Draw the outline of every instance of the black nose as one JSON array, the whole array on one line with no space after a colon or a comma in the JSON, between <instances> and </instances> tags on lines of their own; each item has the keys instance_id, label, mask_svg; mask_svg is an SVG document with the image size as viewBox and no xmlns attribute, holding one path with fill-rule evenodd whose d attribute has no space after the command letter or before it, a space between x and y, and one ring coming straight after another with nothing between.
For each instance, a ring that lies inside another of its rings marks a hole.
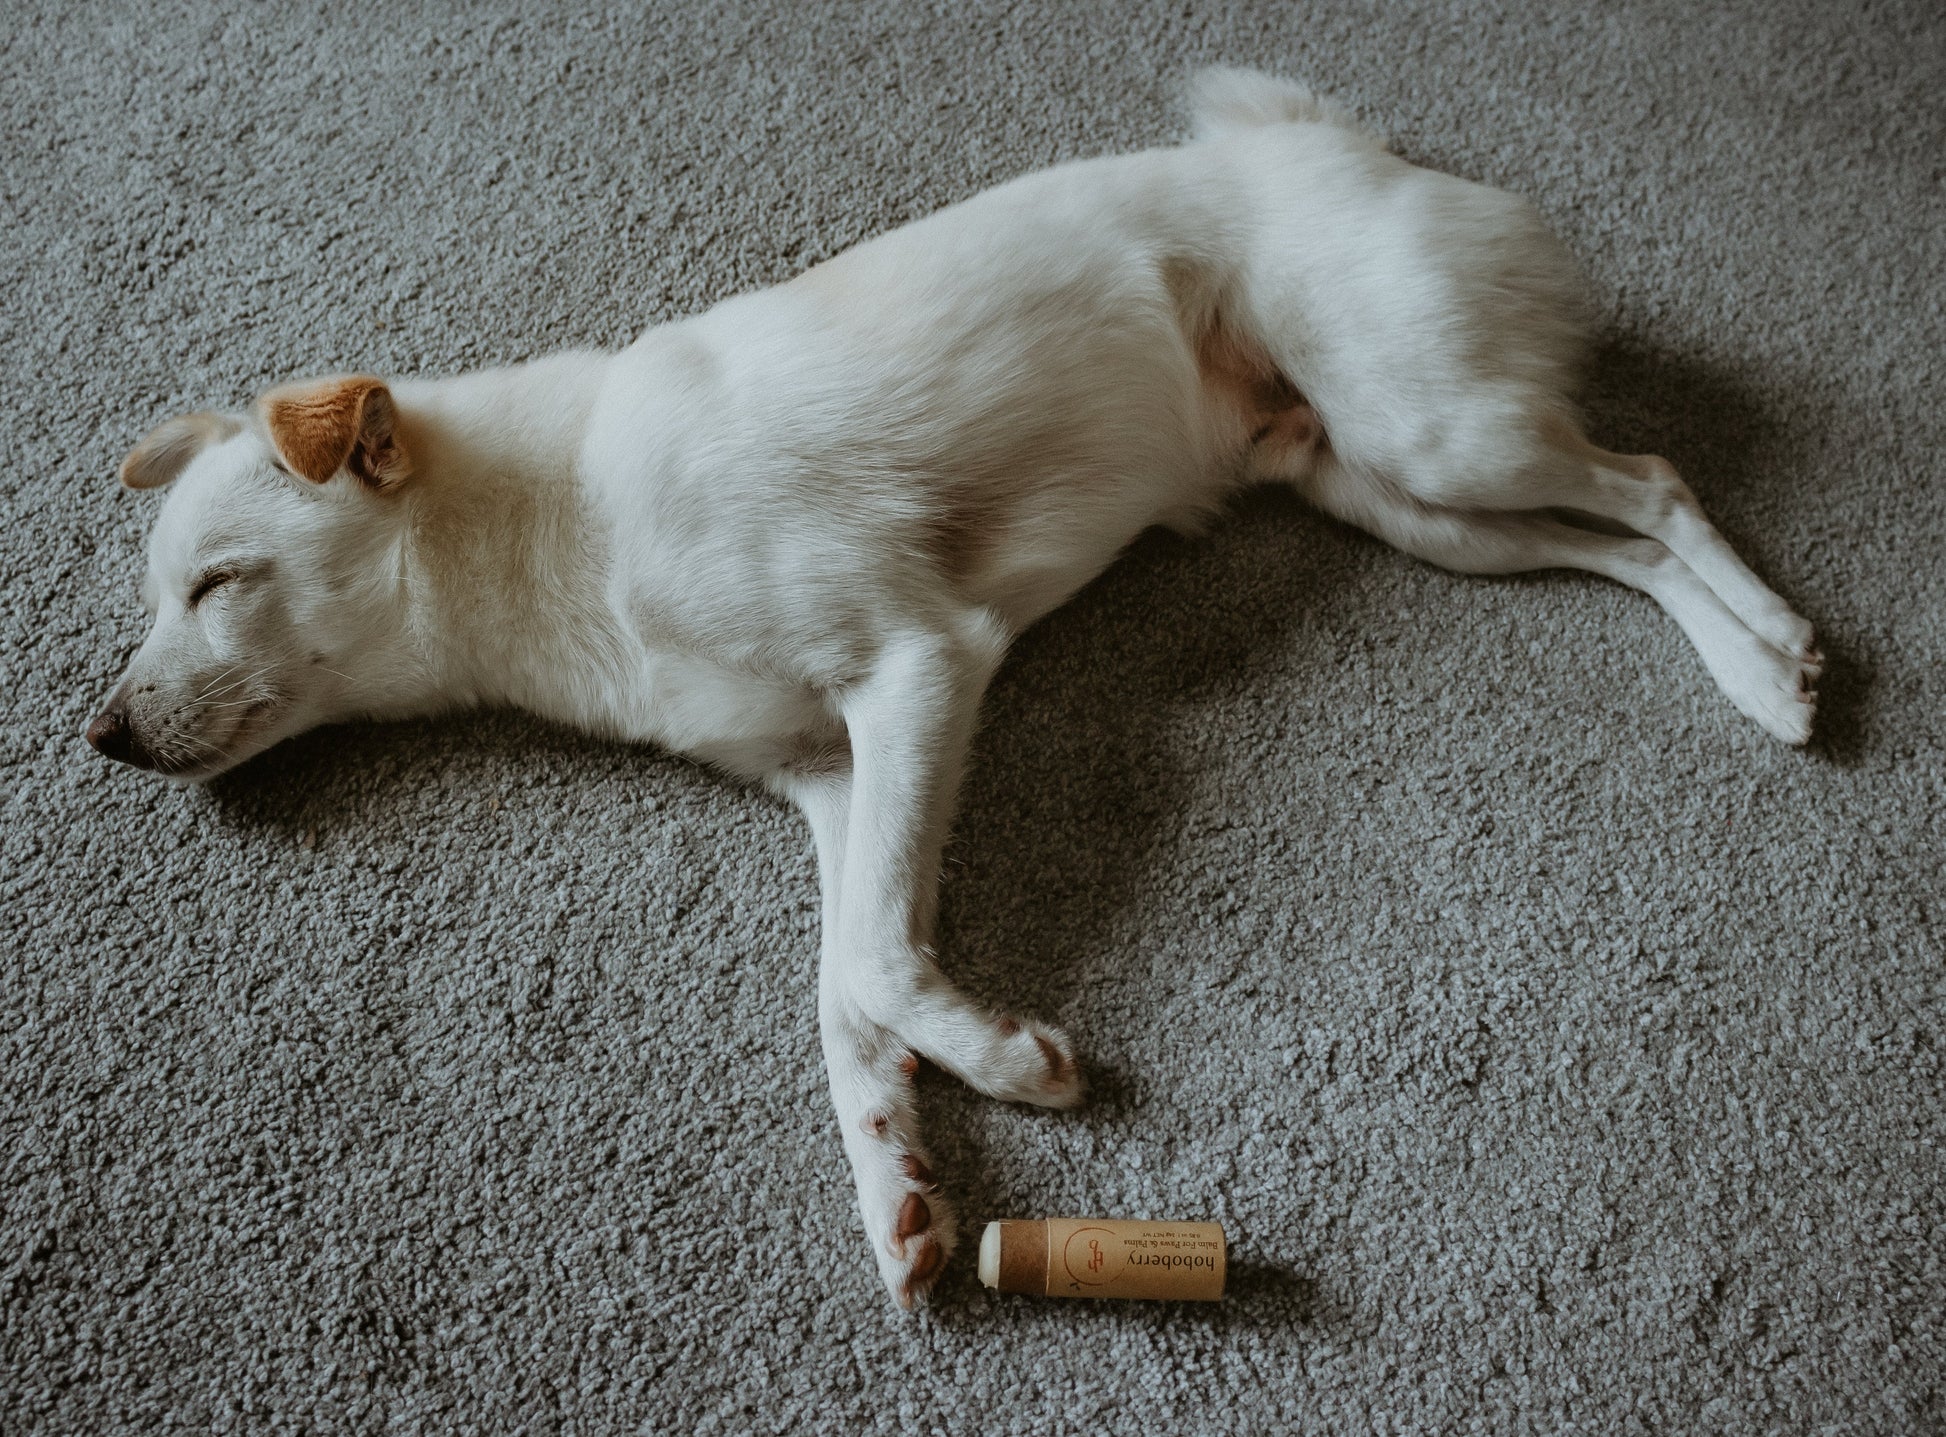
<instances>
[{"instance_id":1,"label":"black nose","mask_svg":"<svg viewBox=\"0 0 1946 1437\"><path fill-rule=\"evenodd\" d=\"M86 732L87 741L99 752L112 759L138 765L143 763L144 757L136 741L125 709L114 707L103 711L92 720Z\"/></svg>"}]
</instances>

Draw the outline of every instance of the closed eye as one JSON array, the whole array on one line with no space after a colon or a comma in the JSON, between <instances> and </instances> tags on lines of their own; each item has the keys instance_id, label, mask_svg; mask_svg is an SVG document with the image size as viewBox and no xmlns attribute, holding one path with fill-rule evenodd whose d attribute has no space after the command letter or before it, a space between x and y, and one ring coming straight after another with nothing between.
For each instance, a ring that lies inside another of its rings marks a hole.
<instances>
[{"instance_id":1,"label":"closed eye","mask_svg":"<svg viewBox=\"0 0 1946 1437\"><path fill-rule=\"evenodd\" d=\"M239 576L236 571L228 569L212 569L201 575L190 590L187 601L189 607L194 609L208 594L226 584L233 582Z\"/></svg>"}]
</instances>

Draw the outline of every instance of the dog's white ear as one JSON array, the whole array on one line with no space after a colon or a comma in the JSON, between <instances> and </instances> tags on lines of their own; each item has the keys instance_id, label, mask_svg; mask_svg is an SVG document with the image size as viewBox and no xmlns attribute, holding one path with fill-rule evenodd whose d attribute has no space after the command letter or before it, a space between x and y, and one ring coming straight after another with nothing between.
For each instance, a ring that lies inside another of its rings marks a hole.
<instances>
[{"instance_id":1,"label":"dog's white ear","mask_svg":"<svg viewBox=\"0 0 1946 1437\"><path fill-rule=\"evenodd\" d=\"M320 485L347 469L361 482L378 491L395 487L410 475L410 463L397 431L397 413L388 387L373 376L353 375L295 384L272 391L259 401L259 409L280 459L291 472Z\"/></svg>"},{"instance_id":2,"label":"dog's white ear","mask_svg":"<svg viewBox=\"0 0 1946 1437\"><path fill-rule=\"evenodd\" d=\"M147 490L165 485L177 477L195 456L208 446L228 438L240 431L242 424L236 417L208 412L196 412L169 420L155 429L137 444L124 460L119 471L121 482L130 489Z\"/></svg>"}]
</instances>

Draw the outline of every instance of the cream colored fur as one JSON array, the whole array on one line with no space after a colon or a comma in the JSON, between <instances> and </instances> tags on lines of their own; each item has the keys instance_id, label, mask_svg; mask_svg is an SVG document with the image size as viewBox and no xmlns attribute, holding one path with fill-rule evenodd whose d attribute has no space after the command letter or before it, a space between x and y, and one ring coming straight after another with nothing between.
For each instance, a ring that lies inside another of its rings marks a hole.
<instances>
[{"instance_id":1,"label":"cream colored fur","mask_svg":"<svg viewBox=\"0 0 1946 1437\"><path fill-rule=\"evenodd\" d=\"M1585 325L1571 263L1521 199L1405 164L1299 87L1243 71L1204 76L1194 145L1076 163L1020 179L847 252L790 282L653 330L619 354L578 353L454 379L383 382L357 376L280 389L250 413L172 421L130 456L131 484L167 485L144 589L156 623L89 735L107 752L183 778L206 778L316 723L495 704L517 706L622 739L663 745L767 785L808 815L824 883L820 1011L831 1090L872 1250L892 1295L909 1304L934 1279L954 1240L954 1217L927 1169L909 1075L919 1054L999 1099L1063 1106L1081 1099L1081 1073L1059 1032L979 1009L939 974L930 950L935 882L957 783L984 688L1012 638L1076 592L1149 525L1198 526L1243 484L1275 479L1423 559L1471 572L1583 567L1647 591L1679 622L1732 702L1784 741L1803 742L1811 724L1812 632L1735 557L1664 461L1606 454L1583 439L1571 401Z\"/></svg>"}]
</instances>

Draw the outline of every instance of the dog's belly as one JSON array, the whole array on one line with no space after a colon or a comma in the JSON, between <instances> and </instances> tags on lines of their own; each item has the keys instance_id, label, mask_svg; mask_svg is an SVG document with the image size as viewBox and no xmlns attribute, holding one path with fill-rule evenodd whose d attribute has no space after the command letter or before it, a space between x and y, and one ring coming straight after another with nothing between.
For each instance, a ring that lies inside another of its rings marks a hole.
<instances>
[{"instance_id":1,"label":"dog's belly","mask_svg":"<svg viewBox=\"0 0 1946 1437\"><path fill-rule=\"evenodd\" d=\"M1176 508L1158 502L1151 486L1130 484L1111 486L1084 483L1062 484L1057 502L1044 502L1042 495L1028 499L992 528L973 528L948 560L962 594L969 600L995 612L1012 633L1020 633L1063 604L1107 568L1138 535L1157 523L1192 528L1198 505ZM1179 487L1188 488L1197 476L1191 470Z\"/></svg>"}]
</instances>

